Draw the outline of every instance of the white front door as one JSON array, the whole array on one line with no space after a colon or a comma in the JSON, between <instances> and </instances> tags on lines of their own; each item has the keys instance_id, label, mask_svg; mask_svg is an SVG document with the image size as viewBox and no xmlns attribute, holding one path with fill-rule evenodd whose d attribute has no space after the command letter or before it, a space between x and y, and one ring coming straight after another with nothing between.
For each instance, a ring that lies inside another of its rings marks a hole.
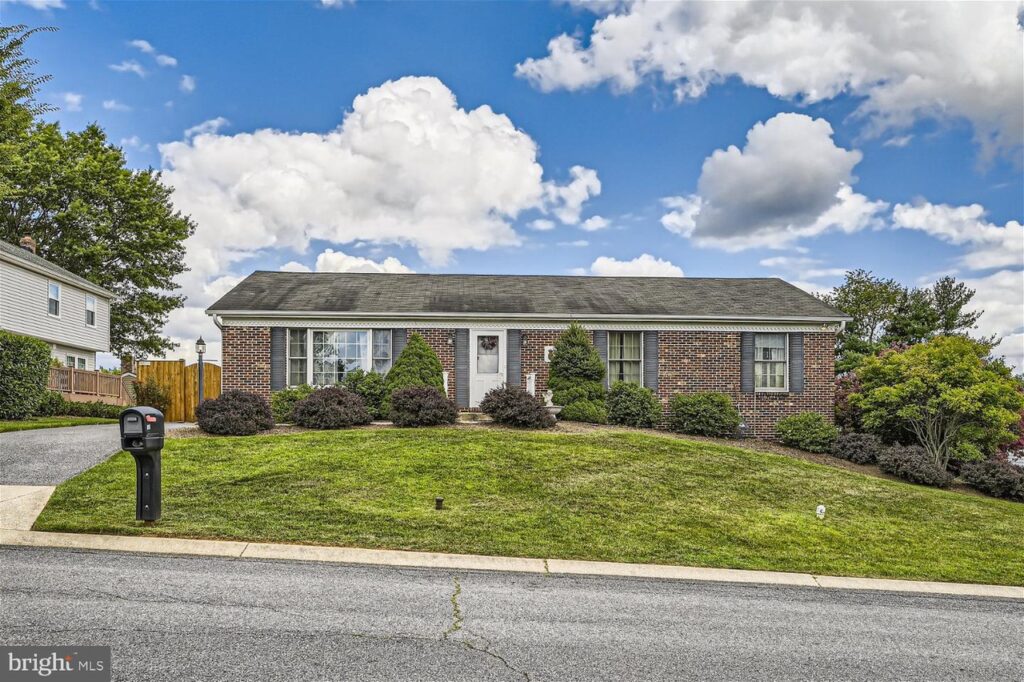
<instances>
[{"instance_id":1,"label":"white front door","mask_svg":"<svg viewBox=\"0 0 1024 682\"><path fill-rule=\"evenodd\" d=\"M470 330L470 407L477 407L487 392L494 388L499 387L505 382L506 362L506 332L502 330Z\"/></svg>"}]
</instances>

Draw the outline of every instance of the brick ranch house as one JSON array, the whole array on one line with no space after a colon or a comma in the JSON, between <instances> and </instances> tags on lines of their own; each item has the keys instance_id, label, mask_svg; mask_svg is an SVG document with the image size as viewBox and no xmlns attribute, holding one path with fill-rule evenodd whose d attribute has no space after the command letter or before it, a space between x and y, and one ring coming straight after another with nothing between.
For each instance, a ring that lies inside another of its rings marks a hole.
<instances>
[{"instance_id":1,"label":"brick ranch house","mask_svg":"<svg viewBox=\"0 0 1024 682\"><path fill-rule=\"evenodd\" d=\"M811 410L833 419L835 334L849 317L785 281L773 278L688 278L255 272L246 278L207 310L222 331L222 389L240 389L269 397L273 391L300 384L331 385L355 367L386 373L412 333L419 333L436 352L443 366L448 394L461 409L474 409L488 390L507 381L541 395L547 390L548 356L560 332L573 320L591 331L593 343L607 366L609 380L635 381L653 389L665 406L674 394L716 390L731 395L753 435L770 438L780 417Z\"/></svg>"}]
</instances>

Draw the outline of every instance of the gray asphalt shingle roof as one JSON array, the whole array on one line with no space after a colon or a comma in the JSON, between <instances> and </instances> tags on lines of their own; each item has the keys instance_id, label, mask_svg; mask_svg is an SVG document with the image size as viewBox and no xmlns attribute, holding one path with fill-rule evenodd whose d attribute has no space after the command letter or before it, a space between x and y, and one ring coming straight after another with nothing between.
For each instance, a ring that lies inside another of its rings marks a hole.
<instances>
[{"instance_id":1,"label":"gray asphalt shingle roof","mask_svg":"<svg viewBox=\"0 0 1024 682\"><path fill-rule=\"evenodd\" d=\"M77 275L23 248L0 239L0 251L10 260L19 261L30 269L44 272L54 278L72 284L76 284L82 288L111 299L115 295L108 290Z\"/></svg>"},{"instance_id":2,"label":"gray asphalt shingle roof","mask_svg":"<svg viewBox=\"0 0 1024 682\"><path fill-rule=\"evenodd\" d=\"M283 313L450 314L558 315L575 318L610 315L645 317L806 318L823 321L845 319L845 314L778 278L689 278L605 277L526 275L478 275L306 273L256 271L207 309L211 313Z\"/></svg>"}]
</instances>

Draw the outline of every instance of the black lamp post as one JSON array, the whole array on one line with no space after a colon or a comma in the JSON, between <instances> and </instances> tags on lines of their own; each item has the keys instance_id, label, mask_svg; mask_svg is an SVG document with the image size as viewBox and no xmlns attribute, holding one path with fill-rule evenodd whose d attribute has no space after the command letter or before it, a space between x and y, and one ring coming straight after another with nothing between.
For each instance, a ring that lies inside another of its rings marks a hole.
<instances>
[{"instance_id":1,"label":"black lamp post","mask_svg":"<svg viewBox=\"0 0 1024 682\"><path fill-rule=\"evenodd\" d=\"M198 356L198 394L199 392L198 399L199 404L202 404L204 397L204 362L203 357L206 350L206 344L202 337L200 336L195 345L195 349Z\"/></svg>"}]
</instances>

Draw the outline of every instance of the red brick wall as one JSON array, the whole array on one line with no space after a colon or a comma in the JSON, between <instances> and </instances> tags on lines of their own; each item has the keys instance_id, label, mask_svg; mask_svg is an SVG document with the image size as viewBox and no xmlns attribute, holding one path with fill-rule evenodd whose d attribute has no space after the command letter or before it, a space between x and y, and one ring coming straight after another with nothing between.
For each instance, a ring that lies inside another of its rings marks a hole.
<instances>
[{"instance_id":1,"label":"red brick wall","mask_svg":"<svg viewBox=\"0 0 1024 682\"><path fill-rule=\"evenodd\" d=\"M240 390L257 394L269 399L271 394L270 385L270 327L237 327L225 326L222 331L222 390Z\"/></svg>"},{"instance_id":2,"label":"red brick wall","mask_svg":"<svg viewBox=\"0 0 1024 682\"><path fill-rule=\"evenodd\" d=\"M455 400L456 384L454 339L455 329L408 329L408 334L418 333L435 352L441 361L442 371L449 372L448 396L451 400Z\"/></svg>"},{"instance_id":3,"label":"red brick wall","mask_svg":"<svg viewBox=\"0 0 1024 682\"><path fill-rule=\"evenodd\" d=\"M753 427L756 437L773 438L776 424L782 417L803 412L818 412L831 421L834 415L834 348L835 338L833 333L804 333L804 390L800 393L740 393L740 332L660 331L659 336L659 397L667 408L669 398L675 394L708 391L722 392L731 396L747 424Z\"/></svg>"}]
</instances>

